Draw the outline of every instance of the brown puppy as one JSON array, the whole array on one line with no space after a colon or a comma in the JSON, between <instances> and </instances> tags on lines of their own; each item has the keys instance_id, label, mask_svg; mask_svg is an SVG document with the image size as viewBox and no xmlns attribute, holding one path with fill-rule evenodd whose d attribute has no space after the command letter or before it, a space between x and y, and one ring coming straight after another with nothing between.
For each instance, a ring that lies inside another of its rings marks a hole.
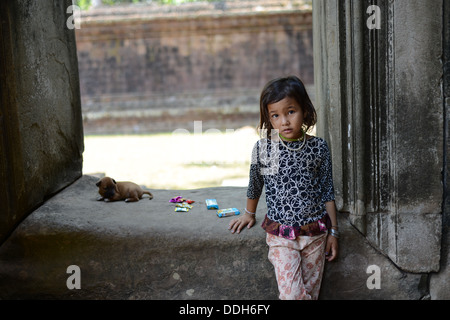
<instances>
[{"instance_id":1,"label":"brown puppy","mask_svg":"<svg viewBox=\"0 0 450 320\"><path fill-rule=\"evenodd\" d=\"M96 199L99 201L103 200L107 202L112 201L116 201L125 200L125 202L135 202L142 198L143 194L149 194L149 200L153 199L153 195L148 191L144 191L141 187L136 184L132 182L117 182L113 179L109 177L104 177L96 183L96 186L99 187L99 191L98 191L101 196Z\"/></svg>"}]
</instances>

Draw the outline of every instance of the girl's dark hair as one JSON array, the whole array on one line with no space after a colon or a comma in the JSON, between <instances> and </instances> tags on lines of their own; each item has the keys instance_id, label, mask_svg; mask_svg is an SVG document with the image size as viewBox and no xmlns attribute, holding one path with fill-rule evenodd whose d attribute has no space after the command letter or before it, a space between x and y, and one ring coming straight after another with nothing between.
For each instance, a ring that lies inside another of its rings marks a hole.
<instances>
[{"instance_id":1,"label":"girl's dark hair","mask_svg":"<svg viewBox=\"0 0 450 320\"><path fill-rule=\"evenodd\" d=\"M310 99L303 83L297 76L289 76L287 77L274 79L268 82L262 91L260 99L260 119L259 128L260 130L267 129L267 137L271 137L271 131L273 128L270 122L270 118L268 112L268 105L271 104L276 103L288 97L295 100L298 103L305 115L303 123L303 128L306 132L317 123L317 115L314 107Z\"/></svg>"}]
</instances>

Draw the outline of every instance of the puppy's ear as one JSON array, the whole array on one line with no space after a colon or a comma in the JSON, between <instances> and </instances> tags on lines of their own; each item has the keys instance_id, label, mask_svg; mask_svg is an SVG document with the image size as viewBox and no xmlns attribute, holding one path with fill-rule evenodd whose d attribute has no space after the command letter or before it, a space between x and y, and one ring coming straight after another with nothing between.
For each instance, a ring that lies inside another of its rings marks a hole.
<instances>
[{"instance_id":1,"label":"puppy's ear","mask_svg":"<svg viewBox=\"0 0 450 320\"><path fill-rule=\"evenodd\" d=\"M101 180L99 180L96 184L97 187L99 187L101 183Z\"/></svg>"},{"instance_id":2,"label":"puppy's ear","mask_svg":"<svg viewBox=\"0 0 450 320\"><path fill-rule=\"evenodd\" d=\"M117 184L115 180L113 178L112 180L114 184Z\"/></svg>"}]
</instances>

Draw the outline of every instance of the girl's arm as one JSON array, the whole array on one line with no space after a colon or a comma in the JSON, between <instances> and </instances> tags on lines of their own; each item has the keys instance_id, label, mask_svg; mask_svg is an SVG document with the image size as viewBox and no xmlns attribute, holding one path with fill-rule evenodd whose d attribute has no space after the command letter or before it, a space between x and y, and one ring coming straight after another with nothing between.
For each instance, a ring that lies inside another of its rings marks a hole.
<instances>
[{"instance_id":1,"label":"girl's arm","mask_svg":"<svg viewBox=\"0 0 450 320\"><path fill-rule=\"evenodd\" d=\"M242 215L242 216L236 219L233 219L230 223L228 228L233 234L237 231L238 235L242 229L246 226L249 230L256 222L256 219L254 214L250 214L246 212ZM247 198L247 204L246 209L250 212L255 213L256 211L259 200L259 198L255 199L251 199Z\"/></svg>"},{"instance_id":2,"label":"girl's arm","mask_svg":"<svg viewBox=\"0 0 450 320\"><path fill-rule=\"evenodd\" d=\"M335 201L330 201L325 203L326 210L329 216L333 227L339 228L338 227L337 217L336 210Z\"/></svg>"},{"instance_id":3,"label":"girl's arm","mask_svg":"<svg viewBox=\"0 0 450 320\"><path fill-rule=\"evenodd\" d=\"M327 259L328 261L332 261L336 259L338 255L338 240L335 236L328 235L327 239L326 252ZM338 230L338 226L336 210L335 202L333 201L325 202L326 210L330 218L332 225L332 229Z\"/></svg>"}]
</instances>

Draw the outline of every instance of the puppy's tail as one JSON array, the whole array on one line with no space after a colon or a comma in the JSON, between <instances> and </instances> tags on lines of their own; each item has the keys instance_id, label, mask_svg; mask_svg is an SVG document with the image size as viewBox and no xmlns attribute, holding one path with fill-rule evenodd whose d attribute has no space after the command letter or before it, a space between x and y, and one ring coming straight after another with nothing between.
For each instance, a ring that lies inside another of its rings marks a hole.
<instances>
[{"instance_id":1,"label":"puppy's tail","mask_svg":"<svg viewBox=\"0 0 450 320\"><path fill-rule=\"evenodd\" d=\"M153 198L152 192L151 194L149 191L143 191L143 194L148 194L149 196L149 200L152 200Z\"/></svg>"}]
</instances>

